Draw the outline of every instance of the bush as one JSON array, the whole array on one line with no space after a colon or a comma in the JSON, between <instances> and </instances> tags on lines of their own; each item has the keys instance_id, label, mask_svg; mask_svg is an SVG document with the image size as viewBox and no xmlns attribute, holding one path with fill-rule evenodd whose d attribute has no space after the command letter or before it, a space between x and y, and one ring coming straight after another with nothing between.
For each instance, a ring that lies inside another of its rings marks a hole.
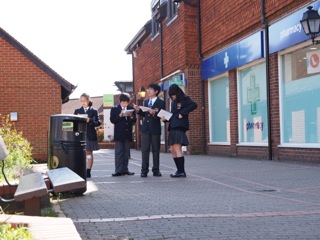
<instances>
[{"instance_id":1,"label":"bush","mask_svg":"<svg viewBox=\"0 0 320 240\"><path fill-rule=\"evenodd\" d=\"M20 133L14 128L14 124L9 121L9 116L2 117L2 123L0 127L0 133L7 147L9 154L4 160L5 164L5 173L9 181L10 180L16 180L27 171L30 169L30 165L33 160L32 157L32 149L29 142L23 138L21 131ZM0 181L3 182L4 178L2 174L0 174ZM1 164L2 166L2 161Z\"/></svg>"},{"instance_id":2,"label":"bush","mask_svg":"<svg viewBox=\"0 0 320 240\"><path fill-rule=\"evenodd\" d=\"M0 226L0 239L7 240L27 239L33 239L33 238L27 227L21 226L14 227L9 224L5 224L1 223Z\"/></svg>"}]
</instances>

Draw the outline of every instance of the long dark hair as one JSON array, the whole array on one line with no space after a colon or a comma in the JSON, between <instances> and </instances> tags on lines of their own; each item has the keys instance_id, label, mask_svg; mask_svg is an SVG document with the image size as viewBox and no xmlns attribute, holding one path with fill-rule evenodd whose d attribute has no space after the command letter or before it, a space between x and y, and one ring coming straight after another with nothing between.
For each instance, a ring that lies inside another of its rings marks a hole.
<instances>
[{"instance_id":1,"label":"long dark hair","mask_svg":"<svg viewBox=\"0 0 320 240\"><path fill-rule=\"evenodd\" d=\"M170 85L168 93L170 97L170 98L174 95L176 95L176 102L181 102L181 100L185 97L186 97L185 93L182 90L177 84L173 84L171 85Z\"/></svg>"}]
</instances>

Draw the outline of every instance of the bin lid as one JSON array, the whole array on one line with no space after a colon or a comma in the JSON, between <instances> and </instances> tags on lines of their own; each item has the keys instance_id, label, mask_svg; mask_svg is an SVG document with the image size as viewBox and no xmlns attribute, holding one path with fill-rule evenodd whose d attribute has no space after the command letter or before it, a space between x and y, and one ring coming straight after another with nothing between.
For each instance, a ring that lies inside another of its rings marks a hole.
<instances>
[{"instance_id":1,"label":"bin lid","mask_svg":"<svg viewBox=\"0 0 320 240\"><path fill-rule=\"evenodd\" d=\"M72 120L82 121L86 121L86 117L80 115L68 114L54 114L56 115L51 115L51 119L57 119Z\"/></svg>"}]
</instances>

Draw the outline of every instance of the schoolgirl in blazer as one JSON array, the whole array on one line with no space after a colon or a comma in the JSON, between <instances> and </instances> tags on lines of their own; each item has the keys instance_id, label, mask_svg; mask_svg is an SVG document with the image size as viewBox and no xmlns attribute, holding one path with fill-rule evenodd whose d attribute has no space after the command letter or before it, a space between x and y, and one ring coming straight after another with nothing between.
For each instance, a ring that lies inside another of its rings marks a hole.
<instances>
[{"instance_id":1,"label":"schoolgirl in blazer","mask_svg":"<svg viewBox=\"0 0 320 240\"><path fill-rule=\"evenodd\" d=\"M91 106L89 106L87 111L85 111L84 107L82 107L78 109L75 110L74 114L78 115L79 114L87 114L89 119L87 122L87 139L91 141L97 141L97 137L96 130L95 128L101 125L101 123L98 115L98 111L94 108Z\"/></svg>"}]
</instances>

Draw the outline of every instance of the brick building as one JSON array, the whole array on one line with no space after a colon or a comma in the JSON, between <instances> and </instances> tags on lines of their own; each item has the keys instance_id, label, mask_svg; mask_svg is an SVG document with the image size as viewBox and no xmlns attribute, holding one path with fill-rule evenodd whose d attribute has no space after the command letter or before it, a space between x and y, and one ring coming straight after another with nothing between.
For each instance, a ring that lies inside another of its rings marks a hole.
<instances>
[{"instance_id":1,"label":"brick building","mask_svg":"<svg viewBox=\"0 0 320 240\"><path fill-rule=\"evenodd\" d=\"M0 100L3 104L0 105L0 114L3 116L13 113L17 113L17 120L15 123L17 130L23 132L23 136L30 142L33 149L33 158L42 161L47 161L47 149L48 137L47 137L49 118L52 114L61 114L62 103L67 102L75 87L59 75L0 27Z\"/></svg>"},{"instance_id":2,"label":"brick building","mask_svg":"<svg viewBox=\"0 0 320 240\"><path fill-rule=\"evenodd\" d=\"M220 1L183 0L179 1L165 0L152 0L151 5L152 18L141 29L126 47L126 52L132 54L134 91L137 95L140 87L146 87L150 83L158 83L163 89L162 97L169 103L166 91L171 83L177 83L198 103L199 108L191 114L191 129L188 133L190 140L189 152L206 152L211 154L253 158L320 162L320 92L319 69L309 64L314 55L320 56L319 45L312 45L312 41L305 34L300 23L303 14L309 4L319 11L320 1L301 0L265 1L256 1L243 0L235 2L230 0Z\"/></svg>"}]
</instances>

